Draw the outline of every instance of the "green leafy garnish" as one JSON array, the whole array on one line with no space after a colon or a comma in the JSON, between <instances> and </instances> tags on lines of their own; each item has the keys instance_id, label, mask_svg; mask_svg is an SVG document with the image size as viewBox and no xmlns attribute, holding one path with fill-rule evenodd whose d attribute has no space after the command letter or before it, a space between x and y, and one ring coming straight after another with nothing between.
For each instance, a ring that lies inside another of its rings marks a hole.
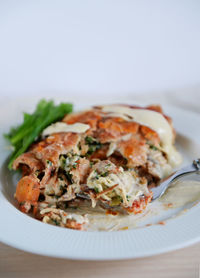
<instances>
[{"instance_id":1,"label":"green leafy garnish","mask_svg":"<svg viewBox=\"0 0 200 278\"><path fill-rule=\"evenodd\" d=\"M155 151L160 149L154 145L149 141L145 142L149 145L150 149L155 150Z\"/></svg>"},{"instance_id":2,"label":"green leafy garnish","mask_svg":"<svg viewBox=\"0 0 200 278\"><path fill-rule=\"evenodd\" d=\"M73 106L69 103L60 103L59 105L55 105L53 101L47 101L43 99L38 104L33 114L24 113L24 120L22 124L16 127L11 129L9 133L4 135L10 142L14 149L13 153L11 154L8 166L9 169L12 169L12 165L14 160L20 155L25 152L32 143L36 140L43 130L45 128L51 124L62 119L65 114L72 112Z\"/></svg>"},{"instance_id":3,"label":"green leafy garnish","mask_svg":"<svg viewBox=\"0 0 200 278\"><path fill-rule=\"evenodd\" d=\"M150 149L155 150L155 151L159 150L156 146L152 145L150 145Z\"/></svg>"},{"instance_id":4,"label":"green leafy garnish","mask_svg":"<svg viewBox=\"0 0 200 278\"><path fill-rule=\"evenodd\" d=\"M63 170L67 171L67 172L77 168L77 162L80 158L80 156L76 154L72 153L69 153L65 155L61 155L59 159L60 164L60 168Z\"/></svg>"},{"instance_id":5,"label":"green leafy garnish","mask_svg":"<svg viewBox=\"0 0 200 278\"><path fill-rule=\"evenodd\" d=\"M94 170L95 175L96 174L94 178L95 179L99 179L100 177L100 175L97 170Z\"/></svg>"},{"instance_id":6,"label":"green leafy garnish","mask_svg":"<svg viewBox=\"0 0 200 278\"><path fill-rule=\"evenodd\" d=\"M97 193L99 193L99 189L96 187L94 187L94 191Z\"/></svg>"},{"instance_id":7,"label":"green leafy garnish","mask_svg":"<svg viewBox=\"0 0 200 278\"><path fill-rule=\"evenodd\" d=\"M107 171L105 172L100 174L101 177L107 177L109 174L109 172Z\"/></svg>"},{"instance_id":8,"label":"green leafy garnish","mask_svg":"<svg viewBox=\"0 0 200 278\"><path fill-rule=\"evenodd\" d=\"M96 141L93 137L89 136L86 136L85 140L86 144L89 144L87 145L92 144Z\"/></svg>"},{"instance_id":9,"label":"green leafy garnish","mask_svg":"<svg viewBox=\"0 0 200 278\"><path fill-rule=\"evenodd\" d=\"M103 145L94 138L90 136L87 136L85 139L85 143L89 146L88 150L87 155L90 155L97 150L99 150L102 146Z\"/></svg>"}]
</instances>

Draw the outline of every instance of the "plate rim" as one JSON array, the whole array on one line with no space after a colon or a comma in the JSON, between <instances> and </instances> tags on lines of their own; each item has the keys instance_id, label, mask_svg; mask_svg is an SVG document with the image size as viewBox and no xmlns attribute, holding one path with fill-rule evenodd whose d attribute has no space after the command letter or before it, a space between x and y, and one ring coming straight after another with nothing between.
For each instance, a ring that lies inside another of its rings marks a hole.
<instances>
[{"instance_id":1,"label":"plate rim","mask_svg":"<svg viewBox=\"0 0 200 278\"><path fill-rule=\"evenodd\" d=\"M153 256L165 253L171 251L186 247L196 243L200 241L200 234L186 239L181 242L171 245L168 247L164 246L148 252L142 251L144 252L139 254L129 253L115 253L107 255L103 255L98 253L90 255L72 254L60 254L56 252L52 249L51 251L46 249L40 250L38 248L38 251L26 244L22 244L22 242L18 241L20 239L15 240L6 233L6 226L8 231L13 226L9 226L9 222L5 220L5 224L0 232L0 241L8 245L13 247L27 252L45 256L60 258L64 258L78 260L91 260L95 261L100 260L121 260L135 258L140 258ZM10 214L12 221L14 216L17 212L17 217L23 221L22 222L35 226L36 230L41 228L44 224L24 214L18 210L10 203L6 199L1 190L0 193L0 216L3 216L5 208L7 208ZM114 235L117 233L117 235L127 235L131 233L134 234L135 230L106 232L93 232L81 231L67 230L67 234L71 233L73 237L82 237L82 233L87 234L98 234L98 237L104 237L105 234L110 236L105 236L107 237L111 237L110 235ZM195 118L200 120L200 116L196 113L172 106L166 105L166 110L177 111L191 116ZM57 234L58 229L66 230L66 229L49 225L44 225L50 227L43 228L40 230L48 230L52 234ZM159 231L161 227L155 227L159 225L154 225L149 227L141 228L140 229L145 229L145 231L152 231L151 233L158 230ZM198 205L188 211L194 213L200 210L200 205ZM178 217L179 221L184 217L188 218L188 213L185 214ZM200 221L195 221L200 229ZM170 219L169 222L172 221L175 219ZM198 134L199 140L200 138L200 134ZM120 251L116 248L117 252ZM15 213L12 211L15 210ZM63 232L61 233L58 234L63 234ZM25 220L23 219L25 216Z\"/></svg>"}]
</instances>

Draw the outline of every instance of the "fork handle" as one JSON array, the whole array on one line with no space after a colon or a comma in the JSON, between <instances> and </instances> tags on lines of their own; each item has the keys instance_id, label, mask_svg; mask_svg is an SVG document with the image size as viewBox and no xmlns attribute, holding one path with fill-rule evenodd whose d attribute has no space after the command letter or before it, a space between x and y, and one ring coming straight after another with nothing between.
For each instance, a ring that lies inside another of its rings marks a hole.
<instances>
[{"instance_id":1,"label":"fork handle","mask_svg":"<svg viewBox=\"0 0 200 278\"><path fill-rule=\"evenodd\" d=\"M194 160L192 164L182 168L173 173L169 176L160 182L162 183L156 187L151 189L152 193L153 191L153 196L152 200L154 200L163 195L170 183L178 177L182 176L183 175L195 172L200 171L200 159L196 159L198 160Z\"/></svg>"},{"instance_id":2,"label":"fork handle","mask_svg":"<svg viewBox=\"0 0 200 278\"><path fill-rule=\"evenodd\" d=\"M196 159L198 160L194 160L192 164L182 168L174 173L174 179L179 176L189 173L200 171L200 159Z\"/></svg>"}]
</instances>

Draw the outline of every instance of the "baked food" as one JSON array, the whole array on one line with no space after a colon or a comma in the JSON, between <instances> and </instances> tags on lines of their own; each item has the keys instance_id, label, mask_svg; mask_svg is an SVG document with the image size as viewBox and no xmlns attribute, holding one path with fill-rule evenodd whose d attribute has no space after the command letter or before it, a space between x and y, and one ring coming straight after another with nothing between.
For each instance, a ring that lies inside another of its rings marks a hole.
<instances>
[{"instance_id":1,"label":"baked food","mask_svg":"<svg viewBox=\"0 0 200 278\"><path fill-rule=\"evenodd\" d=\"M174 147L175 133L171 119L164 115L160 106L149 106L142 108L137 106L119 105L106 105L92 108L86 111L66 115L61 122L54 123L45 129L38 141L33 144L26 153L19 156L13 163L13 169L22 169L23 176L18 183L15 195L21 210L26 213L33 212L36 218L40 219L44 222L75 229L84 229L88 222L86 216L68 213L68 208L79 207L86 203L91 207L101 206L106 209L123 213L141 213L152 199L151 187L156 185L158 181L168 175L180 161L179 155Z\"/></svg>"}]
</instances>

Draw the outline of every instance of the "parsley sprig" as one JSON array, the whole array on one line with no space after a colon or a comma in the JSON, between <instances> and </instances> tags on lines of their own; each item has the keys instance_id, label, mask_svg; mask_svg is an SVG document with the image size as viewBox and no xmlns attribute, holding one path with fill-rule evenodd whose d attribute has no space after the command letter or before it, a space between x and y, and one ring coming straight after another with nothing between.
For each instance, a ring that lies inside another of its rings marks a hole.
<instances>
[{"instance_id":1,"label":"parsley sprig","mask_svg":"<svg viewBox=\"0 0 200 278\"><path fill-rule=\"evenodd\" d=\"M64 117L65 114L72 112L72 108L73 108L72 104L68 103L60 103L59 105L55 105L53 101L47 101L43 99L38 104L35 110L32 114L24 113L24 118L22 124L16 127L10 129L10 132L4 135L10 142L14 149L10 157L8 168L12 170L12 165L14 160L20 155L25 152L28 148L38 137L41 133L43 129L50 125L50 124L60 120Z\"/></svg>"}]
</instances>

